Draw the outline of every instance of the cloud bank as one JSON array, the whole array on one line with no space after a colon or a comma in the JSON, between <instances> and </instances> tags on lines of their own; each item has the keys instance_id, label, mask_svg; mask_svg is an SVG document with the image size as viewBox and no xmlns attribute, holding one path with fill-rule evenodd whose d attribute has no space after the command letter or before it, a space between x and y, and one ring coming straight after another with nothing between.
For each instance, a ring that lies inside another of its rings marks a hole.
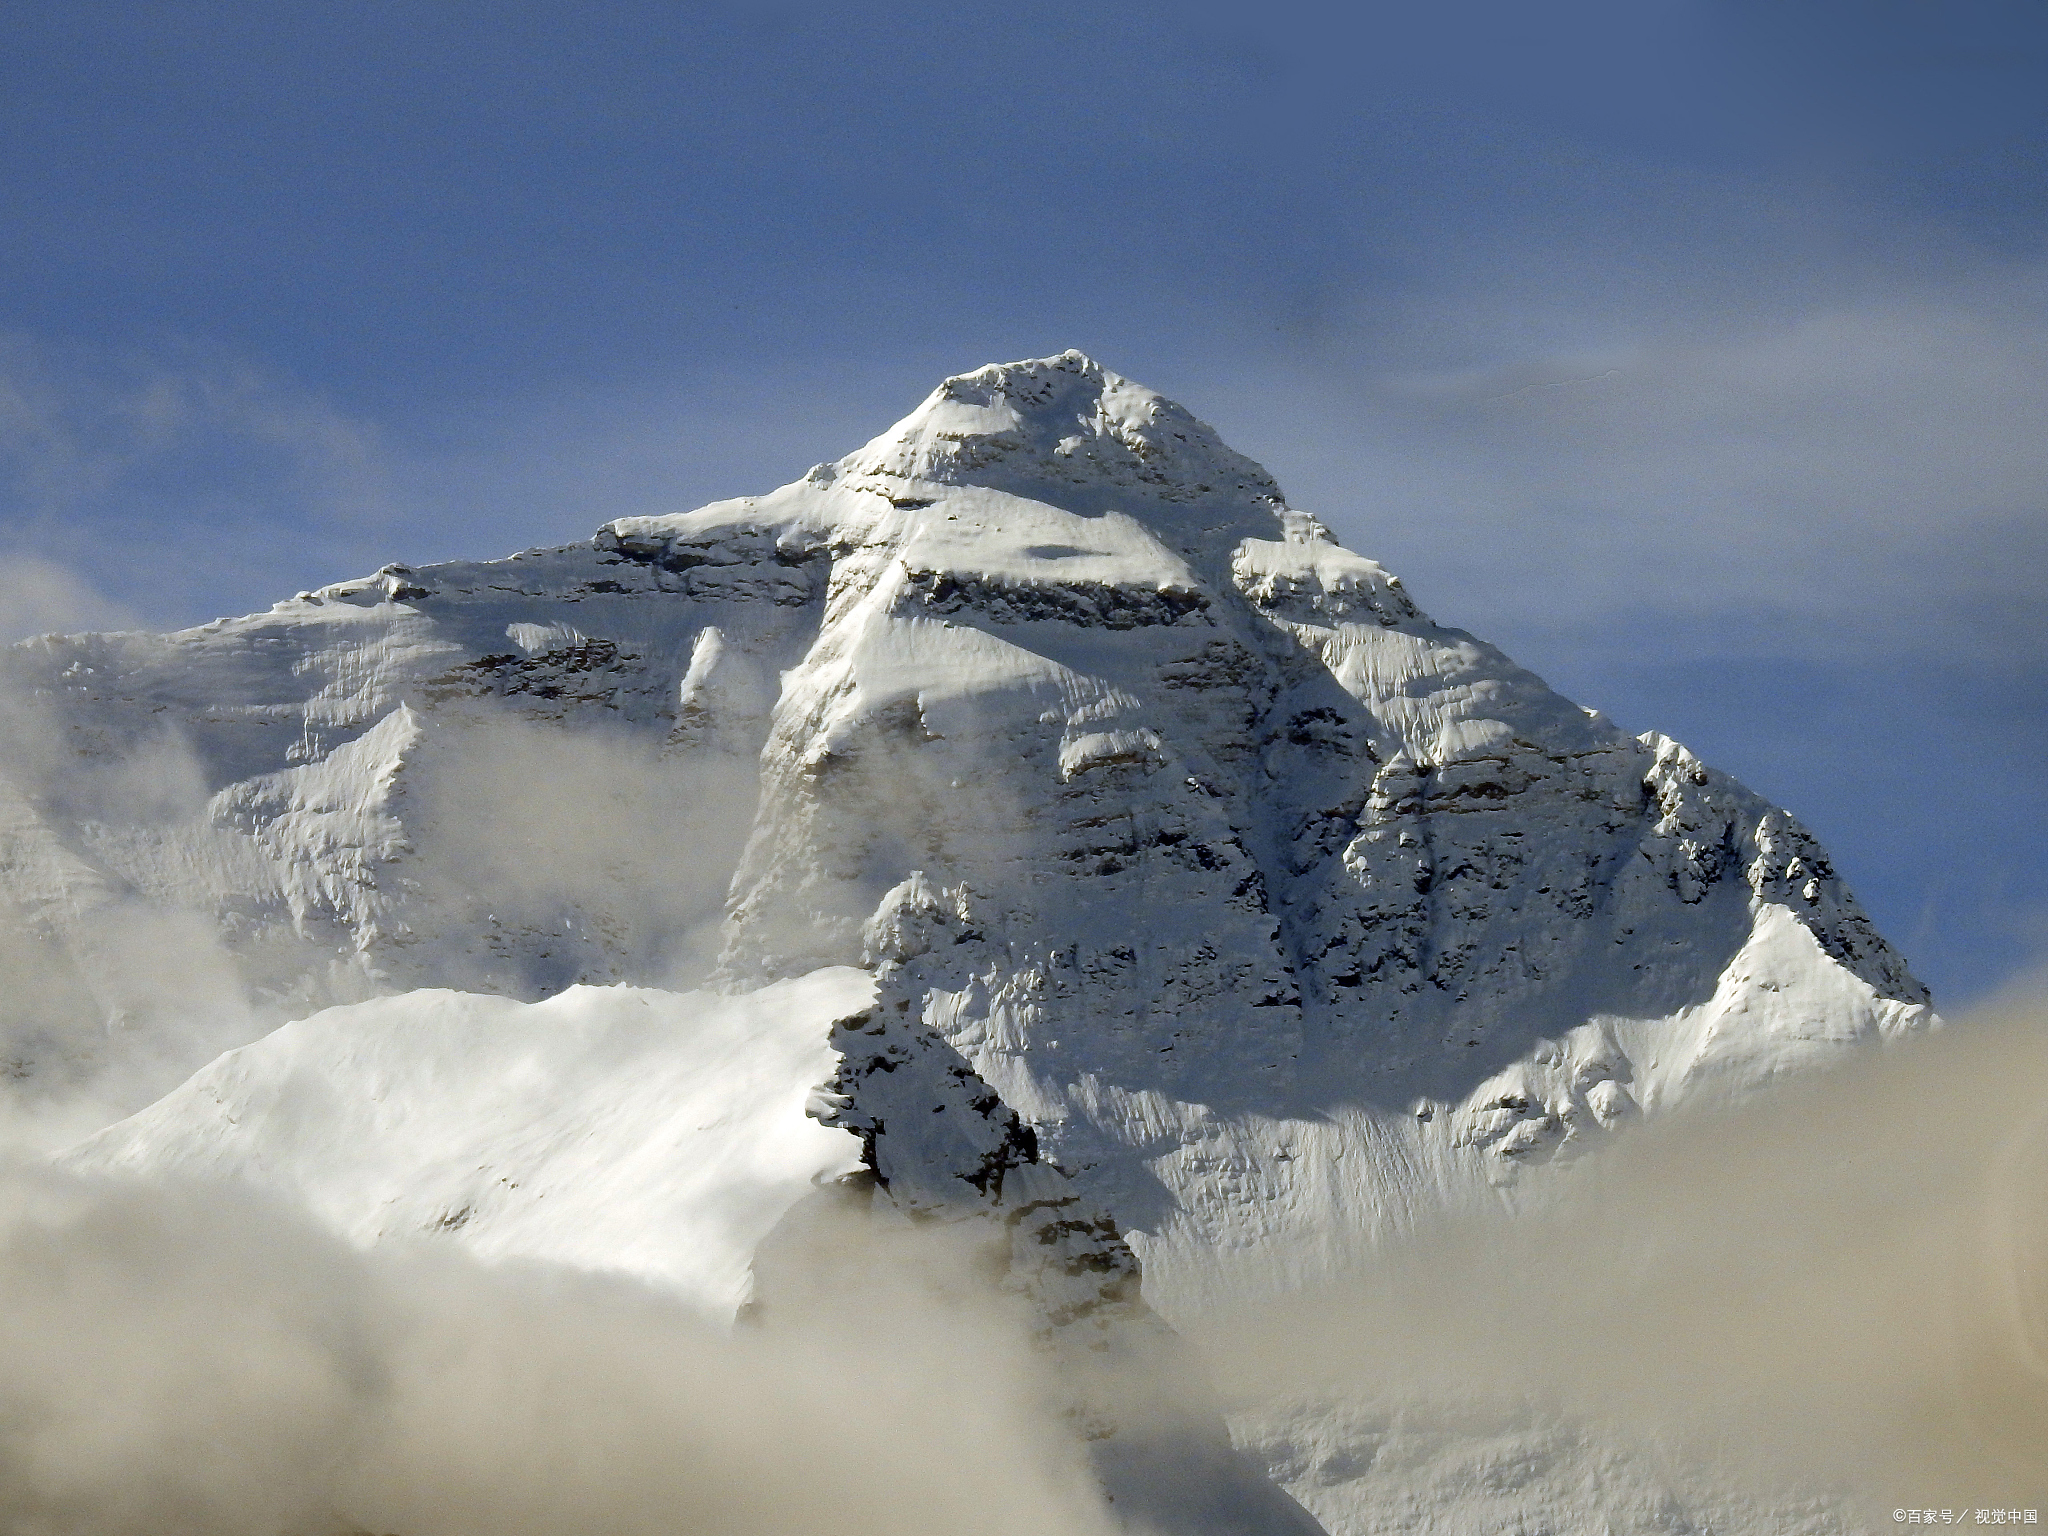
<instances>
[{"instance_id":1,"label":"cloud bank","mask_svg":"<svg viewBox=\"0 0 2048 1536\"><path fill-rule=\"evenodd\" d=\"M1345 1404L1375 1436L1399 1435L1399 1418L1461 1424L1474 1438L1508 1445L1561 1424L1669 1467L1717 1470L1724 1486L1774 1493L1788 1506L1820 1494L1881 1527L1894 1507L2042 1507L2048 1487L2048 1062L2039 995L1805 1080L1778 1086L1740 1110L1680 1111L1567 1170L1557 1204L1428 1233L1348 1283L1251 1314L1207 1319L1198 1332L1218 1376L1255 1418L1261 1398L1294 1394ZM1399 1454L1386 1452L1380 1495L1359 1484L1365 1498L1404 1494Z\"/></svg>"},{"instance_id":2,"label":"cloud bank","mask_svg":"<svg viewBox=\"0 0 2048 1536\"><path fill-rule=\"evenodd\" d=\"M0 1528L40 1536L382 1536L535 1536L582 1533L1011 1532L1107 1532L1076 1442L1049 1411L1046 1366L998 1307L938 1302L924 1273L843 1254L837 1305L810 1319L721 1334L654 1292L565 1272L477 1265L425 1247L361 1254L283 1211L229 1191L93 1185L17 1168L0 1182Z\"/></svg>"}]
</instances>

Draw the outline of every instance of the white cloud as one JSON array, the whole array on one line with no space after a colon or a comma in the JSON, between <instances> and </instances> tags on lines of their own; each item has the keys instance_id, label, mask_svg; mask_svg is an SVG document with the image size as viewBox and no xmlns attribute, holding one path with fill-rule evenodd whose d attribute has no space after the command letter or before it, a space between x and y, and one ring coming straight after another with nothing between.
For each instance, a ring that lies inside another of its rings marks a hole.
<instances>
[{"instance_id":1,"label":"white cloud","mask_svg":"<svg viewBox=\"0 0 2048 1536\"><path fill-rule=\"evenodd\" d=\"M1356 498L1331 512L1355 540L1394 565L1455 623L1493 612L1516 624L1559 631L1654 615L1702 634L1718 623L1726 649L1805 652L1835 659L1869 649L2040 656L2037 626L2048 589L2048 271L2048 267L1983 267L1912 286L1895 284L1766 321L1708 311L1674 317L1664 329L1601 348L1539 349L1461 370L1380 374L1357 383L1349 402L1364 418L1351 432Z\"/></svg>"},{"instance_id":2,"label":"white cloud","mask_svg":"<svg viewBox=\"0 0 2048 1536\"><path fill-rule=\"evenodd\" d=\"M1525 1184L1520 1209L1443 1222L1325 1290L1193 1324L1217 1377L1258 1413L1260 1399L1328 1401L1320 1444L1275 1443L1275 1456L1322 1462L1306 1493L1366 1529L1422 1502L1446 1527L1650 1528L1643 1503L1656 1500L1713 1529L1837 1528L1802 1499L1843 1500L1850 1528L1889 1525L1895 1504L2038 1505L2042 1445L2048 1442L2048 1215L2038 1195L2048 1161L2041 993L2029 984L1943 1030L1750 1100L1674 1113L1563 1169L1546 1197ZM1736 1486L1770 1501L1744 1517Z\"/></svg>"},{"instance_id":3,"label":"white cloud","mask_svg":"<svg viewBox=\"0 0 2048 1536\"><path fill-rule=\"evenodd\" d=\"M361 1254L288 1212L228 1188L150 1188L74 1181L42 1170L0 1173L0 1520L5 1530L79 1536L204 1532L211 1536L338 1536L375 1530L445 1536L710 1531L1107 1532L1078 1442L1052 1415L1048 1366L1000 1304L965 1302L962 1280L927 1247L903 1258L839 1248L828 1315L734 1334L708 1328L675 1299L628 1283L534 1265L480 1266L426 1240Z\"/></svg>"}]
</instances>

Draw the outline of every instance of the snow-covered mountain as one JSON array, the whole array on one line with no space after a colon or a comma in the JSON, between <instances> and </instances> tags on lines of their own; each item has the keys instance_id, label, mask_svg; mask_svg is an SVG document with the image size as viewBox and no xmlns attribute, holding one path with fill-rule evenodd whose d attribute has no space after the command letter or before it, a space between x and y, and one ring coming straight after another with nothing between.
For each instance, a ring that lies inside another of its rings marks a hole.
<instances>
[{"instance_id":1,"label":"snow-covered mountain","mask_svg":"<svg viewBox=\"0 0 2048 1536\"><path fill-rule=\"evenodd\" d=\"M95 1093L117 1113L137 1109L227 1045L330 1003L331 1069L270 1038L73 1155L89 1166L218 1156L229 1081L287 1067L367 1095L373 1053L403 1050L367 998L434 986L543 998L580 983L670 984L705 965L728 992L851 966L872 978L873 1002L813 1016L824 1064L811 1114L852 1137L890 1205L914 1213L1001 1216L1014 1230L1012 1272L1057 1324L1124 1315L1142 1293L1166 1317L1318 1276L1430 1214L1504 1190L1631 1117L1704 1092L1736 1091L1931 1020L1927 997L1796 822L1662 736L1631 737L1463 631L1443 627L1184 409L1074 353L957 376L874 442L769 494L607 525L588 542L492 561L385 570L179 634L42 637L7 656L17 722L0 816L0 900L17 960L43 979L13 1000L6 1051L17 1099ZM515 1100L457 1096L445 1113L488 1120ZM447 1004L448 1029L480 1027L479 1004ZM361 1203L334 1219L370 1232Z\"/></svg>"}]
</instances>

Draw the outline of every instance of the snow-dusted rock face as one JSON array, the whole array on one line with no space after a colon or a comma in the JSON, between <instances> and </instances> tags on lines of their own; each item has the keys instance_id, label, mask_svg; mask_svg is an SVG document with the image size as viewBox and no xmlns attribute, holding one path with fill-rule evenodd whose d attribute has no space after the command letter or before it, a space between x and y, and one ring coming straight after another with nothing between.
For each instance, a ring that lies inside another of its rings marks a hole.
<instances>
[{"instance_id":1,"label":"snow-dusted rock face","mask_svg":"<svg viewBox=\"0 0 2048 1536\"><path fill-rule=\"evenodd\" d=\"M200 920L272 1014L425 985L544 995L576 982L660 981L714 942L730 985L855 965L877 978L875 1007L834 1038L841 1055L817 1113L860 1137L893 1199L910 1210L1025 1210L1048 1308L1069 1318L1121 1302L1140 1256L1147 1296L1165 1311L1308 1276L1426 1213L1500 1187L1636 1114L1714 1085L1737 1089L1928 1018L1927 999L1796 822L1658 736L1635 740L1465 633L1436 625L1376 563L1347 551L1188 412L1072 353L953 378L888 434L780 490L671 517L620 519L585 544L489 562L387 570L179 635L46 638L15 649L6 666L46 753L16 762L0 825L0 873L18 939L71 968L62 999L8 1022L21 1081L88 1071L109 997L94 915L120 908ZM146 750L183 764L180 794L147 806L122 795L124 765Z\"/></svg>"}]
</instances>

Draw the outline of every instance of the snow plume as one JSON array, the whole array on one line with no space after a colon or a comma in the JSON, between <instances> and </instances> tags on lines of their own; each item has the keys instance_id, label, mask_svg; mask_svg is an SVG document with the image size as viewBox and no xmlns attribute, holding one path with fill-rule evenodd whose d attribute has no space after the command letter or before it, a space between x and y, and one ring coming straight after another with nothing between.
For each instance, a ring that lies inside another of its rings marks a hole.
<instances>
[{"instance_id":1,"label":"snow plume","mask_svg":"<svg viewBox=\"0 0 2048 1536\"><path fill-rule=\"evenodd\" d=\"M1200 1322L1216 1373L1239 1397L1238 1433L1331 1529L1405 1529L1403 1511L1455 1511L1477 1529L1493 1515L1528 1520L1545 1511L1573 1529L1694 1529L1841 1529L1837 1517L1885 1527L1894 1508L2042 1507L2048 1495L2048 1007L2037 995L1760 1096L1746 1108L1674 1113L1568 1170L1558 1205L1438 1230L1339 1287L1251 1315Z\"/></svg>"},{"instance_id":2,"label":"snow plume","mask_svg":"<svg viewBox=\"0 0 2048 1536\"><path fill-rule=\"evenodd\" d=\"M0 555L0 644L30 635L123 627L132 621L130 614L66 565L18 552Z\"/></svg>"},{"instance_id":3,"label":"snow plume","mask_svg":"<svg viewBox=\"0 0 2048 1536\"><path fill-rule=\"evenodd\" d=\"M1044 1410L1044 1364L996 1310L934 1300L944 1279L845 1254L837 1309L813 1324L792 1317L721 1333L652 1291L545 1268L484 1268L443 1248L353 1250L280 1210L225 1191L88 1184L37 1171L0 1180L0 1354L0 1529L50 1536L363 1536L555 1536L559 1533L1013 1532L1110 1530L1081 1468L1079 1444Z\"/></svg>"}]
</instances>

